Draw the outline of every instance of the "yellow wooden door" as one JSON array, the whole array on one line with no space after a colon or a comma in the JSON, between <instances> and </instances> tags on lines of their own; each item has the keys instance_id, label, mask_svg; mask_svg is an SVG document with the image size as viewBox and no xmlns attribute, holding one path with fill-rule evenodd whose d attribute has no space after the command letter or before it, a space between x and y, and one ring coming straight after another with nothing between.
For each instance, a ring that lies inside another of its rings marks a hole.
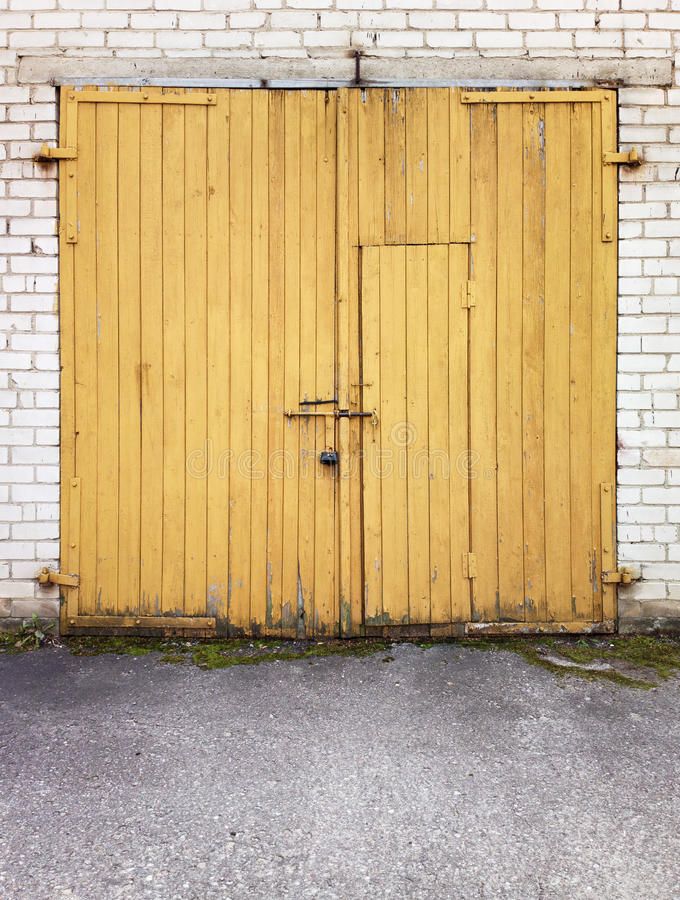
<instances>
[{"instance_id":1,"label":"yellow wooden door","mask_svg":"<svg viewBox=\"0 0 680 900\"><path fill-rule=\"evenodd\" d=\"M534 630L611 631L615 615L614 479L615 425L616 173L603 154L615 149L615 101L611 91L483 92L443 88L312 91L66 89L62 101L61 244L62 402L62 566L78 584L64 588L63 631L128 628L291 636Z\"/></svg>"},{"instance_id":2,"label":"yellow wooden door","mask_svg":"<svg viewBox=\"0 0 680 900\"><path fill-rule=\"evenodd\" d=\"M65 589L63 631L131 628L296 636L338 633L334 467L321 465L319 453L334 446L334 418L298 414L320 410L335 396L334 320L336 149L336 94L326 92L221 90L191 91L63 90L61 143L76 149L78 157L62 166L61 233L63 566L79 575L79 586Z\"/></svg>"},{"instance_id":3,"label":"yellow wooden door","mask_svg":"<svg viewBox=\"0 0 680 900\"><path fill-rule=\"evenodd\" d=\"M339 436L345 463L340 488L341 598L347 630L371 633L467 633L485 631L608 631L614 629L615 587L606 578L615 565L613 494L615 471L616 173L602 155L615 147L615 101L611 91L481 92L447 89L372 89L343 91L340 100L338 270L341 374L340 388L351 408L373 416L345 424ZM445 458L448 484L438 471ZM362 522L351 517L361 507Z\"/></svg>"}]
</instances>

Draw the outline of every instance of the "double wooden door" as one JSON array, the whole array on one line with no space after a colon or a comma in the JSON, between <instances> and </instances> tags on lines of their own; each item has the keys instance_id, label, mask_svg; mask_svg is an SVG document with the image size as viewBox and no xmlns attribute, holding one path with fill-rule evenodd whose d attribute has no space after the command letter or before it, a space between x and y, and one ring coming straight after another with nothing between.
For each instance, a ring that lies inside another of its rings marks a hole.
<instances>
[{"instance_id":1,"label":"double wooden door","mask_svg":"<svg viewBox=\"0 0 680 900\"><path fill-rule=\"evenodd\" d=\"M615 587L600 577L615 565L613 529L616 243L615 170L603 164L603 151L614 148L615 101L611 92L494 93L439 89L309 91L68 89L63 90L61 144L73 151L61 171L62 476L62 567L74 583L64 588L63 631L128 629L285 636L322 636L391 633L457 634L478 630L611 630Z\"/></svg>"}]
</instances>

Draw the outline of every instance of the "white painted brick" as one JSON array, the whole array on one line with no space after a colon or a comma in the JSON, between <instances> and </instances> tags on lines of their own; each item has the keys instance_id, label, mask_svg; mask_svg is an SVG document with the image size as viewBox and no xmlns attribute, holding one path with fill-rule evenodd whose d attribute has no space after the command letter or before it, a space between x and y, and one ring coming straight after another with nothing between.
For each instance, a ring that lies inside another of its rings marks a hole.
<instances>
[{"instance_id":1,"label":"white painted brick","mask_svg":"<svg viewBox=\"0 0 680 900\"><path fill-rule=\"evenodd\" d=\"M459 16L459 27L466 29L490 29L501 30L505 28L507 19L506 15L500 13L482 12L478 13L466 12L462 12Z\"/></svg>"},{"instance_id":2,"label":"white painted brick","mask_svg":"<svg viewBox=\"0 0 680 900\"><path fill-rule=\"evenodd\" d=\"M433 29L454 29L456 21L455 14L451 12L439 11L429 11L427 12L413 12L409 13L409 23L410 27L428 30Z\"/></svg>"},{"instance_id":3,"label":"white painted brick","mask_svg":"<svg viewBox=\"0 0 680 900\"><path fill-rule=\"evenodd\" d=\"M255 33L254 38L255 46L272 48L291 47L299 46L301 43L301 35L293 31L281 31L279 32L267 32Z\"/></svg>"},{"instance_id":4,"label":"white painted brick","mask_svg":"<svg viewBox=\"0 0 680 900\"><path fill-rule=\"evenodd\" d=\"M510 29L532 31L554 29L556 20L554 14L542 12L543 13L511 13L507 16Z\"/></svg>"},{"instance_id":5,"label":"white painted brick","mask_svg":"<svg viewBox=\"0 0 680 900\"><path fill-rule=\"evenodd\" d=\"M522 37L520 34L501 31L494 31L486 32L482 31L476 35L476 43L479 48L510 48L522 46Z\"/></svg>"}]
</instances>

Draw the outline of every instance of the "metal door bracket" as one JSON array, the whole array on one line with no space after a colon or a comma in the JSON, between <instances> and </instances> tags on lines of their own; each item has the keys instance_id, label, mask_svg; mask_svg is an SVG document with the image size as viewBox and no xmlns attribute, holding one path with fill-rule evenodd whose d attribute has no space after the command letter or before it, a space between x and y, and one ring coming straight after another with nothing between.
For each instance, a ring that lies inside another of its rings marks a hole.
<instances>
[{"instance_id":1,"label":"metal door bracket","mask_svg":"<svg viewBox=\"0 0 680 900\"><path fill-rule=\"evenodd\" d=\"M477 577L477 562L475 553L468 552L463 554L462 560L463 570L463 577L471 579Z\"/></svg>"},{"instance_id":2,"label":"metal door bracket","mask_svg":"<svg viewBox=\"0 0 680 900\"><path fill-rule=\"evenodd\" d=\"M62 573L45 567L40 570L37 581L41 584L55 584L66 587L79 587L79 575Z\"/></svg>"},{"instance_id":3,"label":"metal door bracket","mask_svg":"<svg viewBox=\"0 0 680 900\"><path fill-rule=\"evenodd\" d=\"M60 160L72 160L77 159L77 149L69 147L49 147L47 144L43 143L34 158L39 161Z\"/></svg>"},{"instance_id":4,"label":"metal door bracket","mask_svg":"<svg viewBox=\"0 0 680 900\"><path fill-rule=\"evenodd\" d=\"M476 298L475 283L469 280L462 286L461 295L461 306L464 308L470 309L476 306Z\"/></svg>"},{"instance_id":5,"label":"metal door bracket","mask_svg":"<svg viewBox=\"0 0 680 900\"><path fill-rule=\"evenodd\" d=\"M633 148L628 151L618 152L603 152L603 163L606 165L617 165L640 166L643 161L636 148Z\"/></svg>"},{"instance_id":6,"label":"metal door bracket","mask_svg":"<svg viewBox=\"0 0 680 900\"><path fill-rule=\"evenodd\" d=\"M619 584L626 585L630 584L634 581L639 580L640 575L629 568L624 567L613 571L603 571L601 577L603 583Z\"/></svg>"}]
</instances>

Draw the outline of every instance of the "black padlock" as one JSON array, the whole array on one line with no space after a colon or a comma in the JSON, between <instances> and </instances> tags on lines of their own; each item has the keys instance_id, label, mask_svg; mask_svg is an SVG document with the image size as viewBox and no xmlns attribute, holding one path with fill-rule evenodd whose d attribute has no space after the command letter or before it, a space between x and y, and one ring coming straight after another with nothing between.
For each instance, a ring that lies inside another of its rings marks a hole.
<instances>
[{"instance_id":1,"label":"black padlock","mask_svg":"<svg viewBox=\"0 0 680 900\"><path fill-rule=\"evenodd\" d=\"M338 464L338 453L333 450L324 450L326 451L321 451L319 459L321 464L324 465L333 466Z\"/></svg>"}]
</instances>

